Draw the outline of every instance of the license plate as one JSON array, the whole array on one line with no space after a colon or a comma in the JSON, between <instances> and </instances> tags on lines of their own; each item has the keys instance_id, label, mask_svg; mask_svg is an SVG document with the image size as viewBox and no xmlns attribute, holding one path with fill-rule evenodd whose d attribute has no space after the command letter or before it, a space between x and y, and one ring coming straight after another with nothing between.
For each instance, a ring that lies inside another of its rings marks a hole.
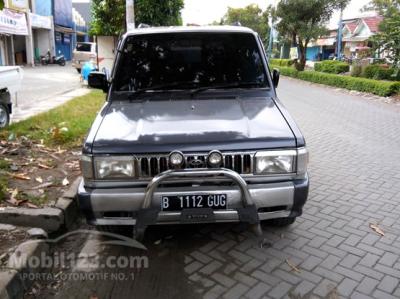
<instances>
[{"instance_id":1,"label":"license plate","mask_svg":"<svg viewBox=\"0 0 400 299\"><path fill-rule=\"evenodd\" d=\"M227 194L205 194L201 195L191 195L169 196L161 196L161 211L178 211L186 209L206 208L210 208L216 210L226 209L227 205Z\"/></svg>"}]
</instances>

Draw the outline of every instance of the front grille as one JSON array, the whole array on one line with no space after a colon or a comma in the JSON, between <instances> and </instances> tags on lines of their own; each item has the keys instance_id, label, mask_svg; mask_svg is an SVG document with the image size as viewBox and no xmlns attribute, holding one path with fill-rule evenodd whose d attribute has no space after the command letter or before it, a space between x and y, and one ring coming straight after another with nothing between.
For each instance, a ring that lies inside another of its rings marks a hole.
<instances>
[{"instance_id":1,"label":"front grille","mask_svg":"<svg viewBox=\"0 0 400 299\"><path fill-rule=\"evenodd\" d=\"M156 155L136 156L138 176L140 178L148 178L153 177L164 171L174 168L170 165L168 160L169 154ZM253 153L222 153L223 159L221 167L229 169L241 174L253 174ZM185 160L184 164L181 168L189 169L210 168L207 164L207 160L208 154L184 154Z\"/></svg>"}]
</instances>

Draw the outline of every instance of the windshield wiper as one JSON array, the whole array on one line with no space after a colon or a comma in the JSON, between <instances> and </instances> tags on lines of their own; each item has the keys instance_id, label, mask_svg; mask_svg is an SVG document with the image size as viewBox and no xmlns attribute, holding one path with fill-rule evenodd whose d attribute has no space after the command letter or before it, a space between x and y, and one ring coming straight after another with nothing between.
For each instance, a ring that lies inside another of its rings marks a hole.
<instances>
[{"instance_id":1,"label":"windshield wiper","mask_svg":"<svg viewBox=\"0 0 400 299\"><path fill-rule=\"evenodd\" d=\"M234 82L218 85L213 85L202 87L192 90L191 94L192 96L198 93L212 89L222 89L237 88L256 87L264 87L262 83L254 81L247 81L243 82Z\"/></svg>"}]
</instances>

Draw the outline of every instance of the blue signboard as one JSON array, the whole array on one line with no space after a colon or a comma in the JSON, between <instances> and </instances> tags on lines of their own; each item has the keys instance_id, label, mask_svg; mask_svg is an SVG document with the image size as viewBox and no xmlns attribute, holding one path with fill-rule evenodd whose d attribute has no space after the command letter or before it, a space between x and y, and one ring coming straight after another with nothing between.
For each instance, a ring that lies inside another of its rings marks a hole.
<instances>
[{"instance_id":1,"label":"blue signboard","mask_svg":"<svg viewBox=\"0 0 400 299\"><path fill-rule=\"evenodd\" d=\"M72 10L72 0L55 0L54 3L54 22L57 26L58 25L71 28L73 27Z\"/></svg>"},{"instance_id":2,"label":"blue signboard","mask_svg":"<svg viewBox=\"0 0 400 299\"><path fill-rule=\"evenodd\" d=\"M42 0L38 1L35 1L35 14L41 15L44 16L51 16L52 14L52 0Z\"/></svg>"}]
</instances>

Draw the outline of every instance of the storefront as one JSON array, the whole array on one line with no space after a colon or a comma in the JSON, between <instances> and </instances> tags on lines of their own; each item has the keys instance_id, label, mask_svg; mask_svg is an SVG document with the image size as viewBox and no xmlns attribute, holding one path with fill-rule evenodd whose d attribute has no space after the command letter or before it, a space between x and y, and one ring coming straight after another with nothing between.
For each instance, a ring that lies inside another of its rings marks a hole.
<instances>
[{"instance_id":1,"label":"storefront","mask_svg":"<svg viewBox=\"0 0 400 299\"><path fill-rule=\"evenodd\" d=\"M58 0L54 2L54 22L55 42L56 54L63 54L66 60L72 60L72 49L73 51L72 42L73 36L75 33L73 28L72 5L71 0Z\"/></svg>"},{"instance_id":2,"label":"storefront","mask_svg":"<svg viewBox=\"0 0 400 299\"><path fill-rule=\"evenodd\" d=\"M47 52L54 53L55 46L54 43L54 32L53 21L51 16L43 16L31 13L30 16L31 25L32 29L34 56L36 63L40 62L40 56L44 56Z\"/></svg>"},{"instance_id":3,"label":"storefront","mask_svg":"<svg viewBox=\"0 0 400 299\"><path fill-rule=\"evenodd\" d=\"M25 13L10 10L6 8L0 11L0 65L8 65L23 64L27 62L26 46L28 34L28 27Z\"/></svg>"}]
</instances>

